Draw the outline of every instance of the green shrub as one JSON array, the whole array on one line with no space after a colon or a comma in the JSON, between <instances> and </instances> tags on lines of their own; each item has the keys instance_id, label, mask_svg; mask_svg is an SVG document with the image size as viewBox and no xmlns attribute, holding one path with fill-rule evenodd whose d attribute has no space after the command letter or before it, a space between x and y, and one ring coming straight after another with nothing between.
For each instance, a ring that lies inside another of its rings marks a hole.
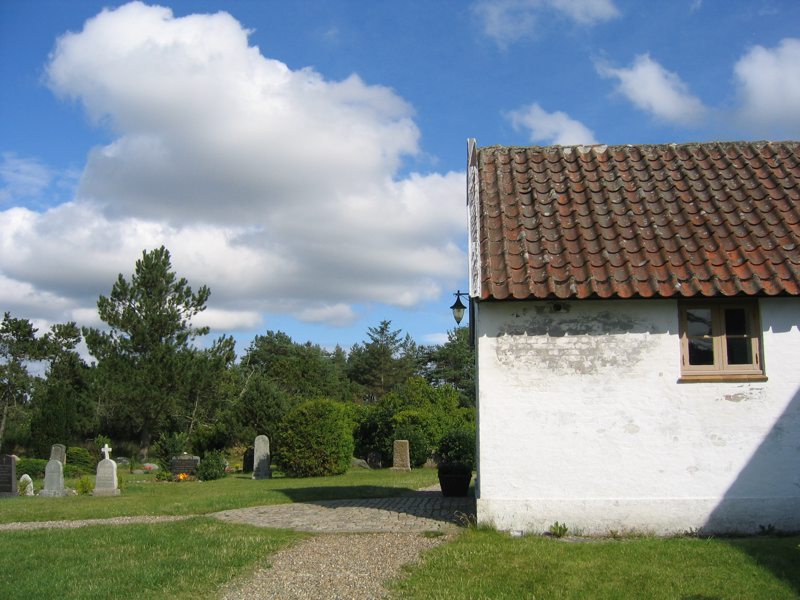
<instances>
[{"instance_id":1,"label":"green shrub","mask_svg":"<svg viewBox=\"0 0 800 600\"><path fill-rule=\"evenodd\" d=\"M33 479L42 479L45 475L46 466L49 461L44 459L28 458L20 458L17 463L16 468L17 475L27 474ZM86 474L80 468L70 464L66 464L63 469L64 477L72 478L76 478Z\"/></svg>"},{"instance_id":2,"label":"green shrub","mask_svg":"<svg viewBox=\"0 0 800 600\"><path fill-rule=\"evenodd\" d=\"M281 445L278 460L288 476L298 477L326 476L345 473L349 468L354 448L352 429L352 423L340 404L329 400L312 400L303 403L289 412L284 422L280 435Z\"/></svg>"},{"instance_id":3,"label":"green shrub","mask_svg":"<svg viewBox=\"0 0 800 600\"><path fill-rule=\"evenodd\" d=\"M162 433L158 440L152 447L152 454L162 471L169 471L172 458L188 451L188 434L181 432L169 433Z\"/></svg>"},{"instance_id":4,"label":"green shrub","mask_svg":"<svg viewBox=\"0 0 800 600\"><path fill-rule=\"evenodd\" d=\"M197 478L203 481L209 481L219 479L226 475L226 462L223 453L218 450L208 450L204 455L197 468L196 474Z\"/></svg>"},{"instance_id":5,"label":"green shrub","mask_svg":"<svg viewBox=\"0 0 800 600\"><path fill-rule=\"evenodd\" d=\"M93 483L88 475L84 475L76 482L76 490L79 495L88 495L93 491L94 487Z\"/></svg>"},{"instance_id":6,"label":"green shrub","mask_svg":"<svg viewBox=\"0 0 800 600\"><path fill-rule=\"evenodd\" d=\"M67 465L74 467L87 474L95 472L97 463L98 462L91 452L85 448L81 447L69 447L66 451L66 459Z\"/></svg>"},{"instance_id":7,"label":"green shrub","mask_svg":"<svg viewBox=\"0 0 800 600\"><path fill-rule=\"evenodd\" d=\"M476 433L474 428L467 426L463 426L449 430L444 434L439 444L438 453L439 465L463 465L471 470L474 468L476 447Z\"/></svg>"},{"instance_id":8,"label":"green shrub","mask_svg":"<svg viewBox=\"0 0 800 600\"><path fill-rule=\"evenodd\" d=\"M44 478L46 466L48 461L43 459L29 458L19 458L16 465L16 471L17 475L28 474L33 479L39 479Z\"/></svg>"}]
</instances>

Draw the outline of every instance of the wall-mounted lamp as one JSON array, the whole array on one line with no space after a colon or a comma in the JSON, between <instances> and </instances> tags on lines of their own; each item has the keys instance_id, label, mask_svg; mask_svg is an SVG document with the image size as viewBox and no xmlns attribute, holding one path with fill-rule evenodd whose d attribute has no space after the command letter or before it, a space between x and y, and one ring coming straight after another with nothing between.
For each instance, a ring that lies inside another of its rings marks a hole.
<instances>
[{"instance_id":1,"label":"wall-mounted lamp","mask_svg":"<svg viewBox=\"0 0 800 600\"><path fill-rule=\"evenodd\" d=\"M459 290L454 294L457 298L454 304L450 307L453 313L454 318L457 324L460 324L463 318L466 308L466 307L461 301L461 296L468 296L468 293L463 293Z\"/></svg>"}]
</instances>

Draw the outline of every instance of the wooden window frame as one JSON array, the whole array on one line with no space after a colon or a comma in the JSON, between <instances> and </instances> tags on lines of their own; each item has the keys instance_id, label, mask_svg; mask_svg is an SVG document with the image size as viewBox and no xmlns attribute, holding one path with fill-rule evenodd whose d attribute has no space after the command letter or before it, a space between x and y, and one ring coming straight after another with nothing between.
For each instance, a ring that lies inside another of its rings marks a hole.
<instances>
[{"instance_id":1,"label":"wooden window frame","mask_svg":"<svg viewBox=\"0 0 800 600\"><path fill-rule=\"evenodd\" d=\"M762 348L760 316L758 302L755 298L750 300L734 299L715 299L717 300L687 301L679 303L679 323L681 374L678 382L755 381L766 381ZM687 313L689 309L705 309L711 311L711 336L714 361L713 365L689 365L689 343ZM725 330L724 309L739 308L745 310L746 332L744 336L750 341L750 350L753 362L749 364L728 364L727 349L728 336Z\"/></svg>"}]
</instances>

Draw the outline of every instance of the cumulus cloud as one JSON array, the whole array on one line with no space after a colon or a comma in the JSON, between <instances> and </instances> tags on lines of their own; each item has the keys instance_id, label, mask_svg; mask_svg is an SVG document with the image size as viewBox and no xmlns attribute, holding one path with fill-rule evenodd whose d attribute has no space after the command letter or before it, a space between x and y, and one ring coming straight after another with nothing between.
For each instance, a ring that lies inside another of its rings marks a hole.
<instances>
[{"instance_id":1,"label":"cumulus cloud","mask_svg":"<svg viewBox=\"0 0 800 600\"><path fill-rule=\"evenodd\" d=\"M167 245L173 256L173 267L195 285L208 284L212 291L207 318L210 325L224 329L255 326L262 311L288 313L308 321L344 324L353 320L353 304L376 301L407 307L437 296L442 285L452 285L463 268L463 173L398 175L405 159L421 154L412 108L392 89L364 82L356 75L332 82L310 68L293 70L249 45L247 29L226 13L175 18L169 9L134 2L99 14L85 23L83 30L58 39L46 70L48 84L57 95L79 102L96 125L113 133L113 142L91 151L73 201L39 212L17 207L0 212L0 275L15 282L19 299L29 290L70 300L74 314L87 315L98 293L107 293L117 273L129 274L142 250Z\"/></svg>"},{"instance_id":2,"label":"cumulus cloud","mask_svg":"<svg viewBox=\"0 0 800 600\"><path fill-rule=\"evenodd\" d=\"M775 133L780 136L795 136L800 134L800 57L800 39L788 38L781 41L777 47L771 49L760 46L754 46L734 65L734 73L741 103L739 111L741 120L748 128Z\"/></svg>"},{"instance_id":3,"label":"cumulus cloud","mask_svg":"<svg viewBox=\"0 0 800 600\"><path fill-rule=\"evenodd\" d=\"M530 142L535 143L563 145L594 144L597 142L592 131L580 122L569 117L566 113L559 111L550 113L541 108L540 104L534 103L510 112L505 115L516 130L528 130Z\"/></svg>"},{"instance_id":4,"label":"cumulus cloud","mask_svg":"<svg viewBox=\"0 0 800 600\"><path fill-rule=\"evenodd\" d=\"M521 39L535 35L541 27L540 22L551 15L563 17L581 25L589 26L618 17L620 13L612 0L481 0L473 4L473 11L481 21L486 35L493 39L500 47L504 48Z\"/></svg>"},{"instance_id":5,"label":"cumulus cloud","mask_svg":"<svg viewBox=\"0 0 800 600\"><path fill-rule=\"evenodd\" d=\"M699 99L691 94L688 87L677 74L667 70L647 54L637 56L630 68L615 68L601 61L596 64L597 72L604 77L617 80L618 84L617 90L636 106L662 120L683 125L699 124L707 113L707 109Z\"/></svg>"}]
</instances>

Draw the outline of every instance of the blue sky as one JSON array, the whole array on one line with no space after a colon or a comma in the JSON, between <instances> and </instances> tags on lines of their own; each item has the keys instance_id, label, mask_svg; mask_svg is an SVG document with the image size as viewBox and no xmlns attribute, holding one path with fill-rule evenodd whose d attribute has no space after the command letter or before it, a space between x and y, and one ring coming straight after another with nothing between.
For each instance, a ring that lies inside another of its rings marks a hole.
<instances>
[{"instance_id":1,"label":"blue sky","mask_svg":"<svg viewBox=\"0 0 800 600\"><path fill-rule=\"evenodd\" d=\"M449 309L455 289L466 287L465 159L467 137L482 145L615 144L800 138L800 3L793 1L709 1L540 0L367 2L178 1L159 4L40 0L5 0L0 7L0 307L41 326L68 320L97 326L96 298L108 292L118 272L129 275L142 251L164 244L172 251L174 268L196 287L207 283L213 292L203 319L214 335L234 333L242 351L255 334L271 329L328 346L364 340L366 328L386 318L424 344L441 340L453 324Z\"/></svg>"}]
</instances>

